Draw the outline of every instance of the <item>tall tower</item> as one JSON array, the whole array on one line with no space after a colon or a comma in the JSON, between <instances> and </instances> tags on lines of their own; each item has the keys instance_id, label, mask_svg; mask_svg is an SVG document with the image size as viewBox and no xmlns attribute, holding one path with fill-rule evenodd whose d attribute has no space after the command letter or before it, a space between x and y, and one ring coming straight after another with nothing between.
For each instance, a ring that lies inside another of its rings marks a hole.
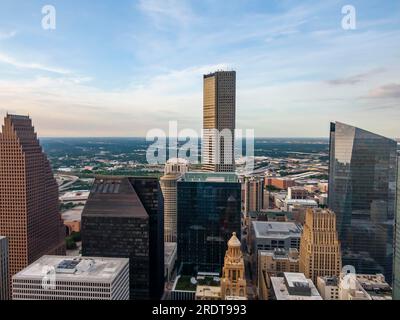
<instances>
[{"instance_id":1,"label":"tall tower","mask_svg":"<svg viewBox=\"0 0 400 320\"><path fill-rule=\"evenodd\" d=\"M263 199L264 194L263 183L263 179L259 177L244 177L244 213L248 216L249 212L260 211L263 209Z\"/></svg>"},{"instance_id":2,"label":"tall tower","mask_svg":"<svg viewBox=\"0 0 400 320\"><path fill-rule=\"evenodd\" d=\"M160 185L164 200L164 242L177 242L177 180L184 174L188 171L188 162L184 159L173 158L175 159L169 159L165 166L164 176L160 178Z\"/></svg>"},{"instance_id":3,"label":"tall tower","mask_svg":"<svg viewBox=\"0 0 400 320\"><path fill-rule=\"evenodd\" d=\"M397 186L396 215L395 232L394 255L394 260L393 281L393 300L400 300L400 153L397 160Z\"/></svg>"},{"instance_id":4,"label":"tall tower","mask_svg":"<svg viewBox=\"0 0 400 320\"><path fill-rule=\"evenodd\" d=\"M392 283L394 231L396 190L397 142L393 140L340 122L330 124L330 153L329 176L328 207L336 213L337 219L337 228L342 249L342 259L344 265L352 265L356 268L357 273L370 274L382 273L390 285Z\"/></svg>"},{"instance_id":5,"label":"tall tower","mask_svg":"<svg viewBox=\"0 0 400 320\"><path fill-rule=\"evenodd\" d=\"M203 167L205 170L215 172L235 172L234 146L236 115L236 71L219 71L211 74L204 75L203 110L203 140L202 145Z\"/></svg>"},{"instance_id":6,"label":"tall tower","mask_svg":"<svg viewBox=\"0 0 400 320\"><path fill-rule=\"evenodd\" d=\"M50 164L42 150L30 118L26 116L12 115L7 115L0 136L0 234L7 237L9 242L9 266L10 278L15 274L42 256L48 254L65 254L65 232L59 211L58 186L53 176Z\"/></svg>"},{"instance_id":7,"label":"tall tower","mask_svg":"<svg viewBox=\"0 0 400 320\"><path fill-rule=\"evenodd\" d=\"M228 242L228 249L225 256L224 263L223 272L221 282L221 294L223 301L228 297L236 297L247 298L246 289L245 271L244 262L243 256L241 250L241 244L240 240L236 237L236 233L234 232L231 238Z\"/></svg>"},{"instance_id":8,"label":"tall tower","mask_svg":"<svg viewBox=\"0 0 400 320\"><path fill-rule=\"evenodd\" d=\"M300 272L305 274L306 277L312 280L316 284L318 276L339 276L342 268L341 261L341 253L340 244L336 230L336 216L334 212L330 210L316 209L308 209L306 213L305 223L300 244Z\"/></svg>"},{"instance_id":9,"label":"tall tower","mask_svg":"<svg viewBox=\"0 0 400 320\"><path fill-rule=\"evenodd\" d=\"M0 236L0 301L3 300L8 300L10 297L9 285L10 283L8 268L8 261L9 257L8 248L8 241L6 237Z\"/></svg>"}]
</instances>

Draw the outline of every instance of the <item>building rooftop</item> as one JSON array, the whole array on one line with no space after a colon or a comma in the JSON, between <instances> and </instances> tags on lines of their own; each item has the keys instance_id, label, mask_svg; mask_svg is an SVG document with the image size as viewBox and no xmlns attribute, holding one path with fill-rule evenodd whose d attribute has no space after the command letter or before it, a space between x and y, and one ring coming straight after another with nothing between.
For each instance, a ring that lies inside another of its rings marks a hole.
<instances>
[{"instance_id":1,"label":"building rooftop","mask_svg":"<svg viewBox=\"0 0 400 320\"><path fill-rule=\"evenodd\" d=\"M283 260L298 261L299 259L299 252L296 248L291 248L288 250L281 248L277 248L273 250L258 250L258 255L261 256L270 256L275 260Z\"/></svg>"},{"instance_id":2,"label":"building rooftop","mask_svg":"<svg viewBox=\"0 0 400 320\"><path fill-rule=\"evenodd\" d=\"M304 274L300 273L293 273L285 272L283 277L271 277L271 281L276 300L322 300L321 296L312 281L312 280L306 278Z\"/></svg>"},{"instance_id":3,"label":"building rooftop","mask_svg":"<svg viewBox=\"0 0 400 320\"><path fill-rule=\"evenodd\" d=\"M302 228L300 225L293 222L284 222L262 221L253 221L252 223L256 238L286 238L289 236L295 236L300 237L302 232Z\"/></svg>"},{"instance_id":4,"label":"building rooftop","mask_svg":"<svg viewBox=\"0 0 400 320\"><path fill-rule=\"evenodd\" d=\"M326 286L338 286L339 282L339 278L336 276L324 276L322 277L317 277L321 279L322 279Z\"/></svg>"},{"instance_id":5,"label":"building rooftop","mask_svg":"<svg viewBox=\"0 0 400 320\"><path fill-rule=\"evenodd\" d=\"M42 280L43 276L49 271L49 268L54 268L57 281L82 281L86 282L107 281L111 282L129 262L129 259L125 258L76 257L58 256L53 256L45 255L15 275L12 279L35 279Z\"/></svg>"},{"instance_id":6,"label":"building rooftop","mask_svg":"<svg viewBox=\"0 0 400 320\"><path fill-rule=\"evenodd\" d=\"M144 207L128 177L97 177L94 182L88 199L82 213L82 218L86 215L95 216L135 217L143 218L148 217L147 212Z\"/></svg>"},{"instance_id":7,"label":"building rooftop","mask_svg":"<svg viewBox=\"0 0 400 320\"><path fill-rule=\"evenodd\" d=\"M180 181L193 182L209 182L230 183L238 183L239 181L238 176L234 173L224 173L202 172L191 172L185 174Z\"/></svg>"}]
</instances>

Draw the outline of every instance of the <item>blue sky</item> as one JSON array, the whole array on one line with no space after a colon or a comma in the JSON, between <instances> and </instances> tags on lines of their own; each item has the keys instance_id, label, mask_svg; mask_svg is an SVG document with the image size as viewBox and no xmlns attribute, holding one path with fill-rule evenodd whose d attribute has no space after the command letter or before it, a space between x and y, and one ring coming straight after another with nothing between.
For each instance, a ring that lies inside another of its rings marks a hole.
<instances>
[{"instance_id":1,"label":"blue sky","mask_svg":"<svg viewBox=\"0 0 400 320\"><path fill-rule=\"evenodd\" d=\"M123 0L117 1L63 0L0 0L0 116L8 112L31 114L40 136L144 136L151 128L167 128L169 120L177 120L180 129L189 128L200 130L202 122L202 74L219 69L233 69L237 71L237 127L255 129L256 136L279 137L283 136L320 137L328 135L330 121L340 121L391 137L400 137L400 2L396 0L346 1L333 0L315 1L230 0L228 6L226 1L210 0ZM343 6L349 4L355 6L357 21L356 30L344 30L341 25ZM56 8L56 30L42 30L42 6L50 4Z\"/></svg>"}]
</instances>

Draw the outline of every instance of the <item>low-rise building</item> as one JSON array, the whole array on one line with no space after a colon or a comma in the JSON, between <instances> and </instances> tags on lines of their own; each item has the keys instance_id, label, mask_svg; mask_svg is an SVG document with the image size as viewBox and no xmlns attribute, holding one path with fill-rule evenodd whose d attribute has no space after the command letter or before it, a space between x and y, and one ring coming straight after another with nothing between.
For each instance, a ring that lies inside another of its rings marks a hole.
<instances>
[{"instance_id":1,"label":"low-rise building","mask_svg":"<svg viewBox=\"0 0 400 320\"><path fill-rule=\"evenodd\" d=\"M45 255L12 277L12 296L13 300L129 300L129 259L123 258L80 257L70 258L63 256L51 256Z\"/></svg>"},{"instance_id":2,"label":"low-rise building","mask_svg":"<svg viewBox=\"0 0 400 320\"><path fill-rule=\"evenodd\" d=\"M317 289L311 280L306 278L303 273L289 273L287 272L283 274L283 277L271 277L272 288L273 296L275 300L323 300L319 293Z\"/></svg>"},{"instance_id":3,"label":"low-rise building","mask_svg":"<svg viewBox=\"0 0 400 320\"><path fill-rule=\"evenodd\" d=\"M253 221L251 226L252 226L251 234L252 244L252 251L257 257L257 250L273 250L277 248L286 249L294 248L299 249L302 230L301 226L293 222L281 222L259 221Z\"/></svg>"},{"instance_id":4,"label":"low-rise building","mask_svg":"<svg viewBox=\"0 0 400 320\"><path fill-rule=\"evenodd\" d=\"M392 289L389 284L385 281L385 277L381 274L370 275L364 274L341 274L340 278L339 291L339 300L392 300Z\"/></svg>"},{"instance_id":5,"label":"low-rise building","mask_svg":"<svg viewBox=\"0 0 400 320\"><path fill-rule=\"evenodd\" d=\"M317 277L317 288L323 300L339 300L339 278L336 276L325 276L321 277Z\"/></svg>"},{"instance_id":6,"label":"low-rise building","mask_svg":"<svg viewBox=\"0 0 400 320\"><path fill-rule=\"evenodd\" d=\"M276 249L270 251L262 250L258 251L257 272L257 279L258 295L260 300L269 300L271 296L271 277L277 277L282 276L284 272L299 273L299 253L297 249L291 249L287 250L283 249Z\"/></svg>"}]
</instances>

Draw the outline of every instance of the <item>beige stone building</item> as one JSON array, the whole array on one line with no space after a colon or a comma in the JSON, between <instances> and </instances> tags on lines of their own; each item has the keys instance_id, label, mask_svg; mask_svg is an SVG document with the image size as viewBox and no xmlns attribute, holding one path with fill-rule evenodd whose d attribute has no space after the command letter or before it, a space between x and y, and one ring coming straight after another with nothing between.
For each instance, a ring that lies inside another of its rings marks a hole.
<instances>
[{"instance_id":1,"label":"beige stone building","mask_svg":"<svg viewBox=\"0 0 400 320\"><path fill-rule=\"evenodd\" d=\"M164 176L160 178L160 184L164 200L164 242L176 242L177 218L177 181L182 175L188 171L189 164L186 160L174 158L167 161L164 171Z\"/></svg>"},{"instance_id":2,"label":"beige stone building","mask_svg":"<svg viewBox=\"0 0 400 320\"><path fill-rule=\"evenodd\" d=\"M326 209L313 209L309 208L306 213L305 222L300 243L300 272L305 274L306 277L317 283L317 278L324 276L339 276L342 267L340 243L338 239L338 234L336 230L336 216L333 211Z\"/></svg>"},{"instance_id":3,"label":"beige stone building","mask_svg":"<svg viewBox=\"0 0 400 320\"><path fill-rule=\"evenodd\" d=\"M282 276L282 274L286 272L297 273L299 272L299 253L297 249L292 248L288 250L283 249L269 250L262 250L258 251L257 273L258 273L257 281L258 293L259 300L269 300L271 297L271 290L272 288L271 277L277 277Z\"/></svg>"},{"instance_id":4,"label":"beige stone building","mask_svg":"<svg viewBox=\"0 0 400 320\"><path fill-rule=\"evenodd\" d=\"M243 255L241 251L241 244L240 240L236 237L236 233L232 233L234 234L228 242L228 249L225 256L224 263L223 272L221 280L221 296L222 300L232 299L230 297L238 297L247 298L246 287L245 271Z\"/></svg>"},{"instance_id":5,"label":"beige stone building","mask_svg":"<svg viewBox=\"0 0 400 320\"><path fill-rule=\"evenodd\" d=\"M203 127L202 156L203 168L208 171L219 172L231 172L235 171L234 147L234 139L236 119L236 71L218 71L204 76L203 103Z\"/></svg>"}]
</instances>

